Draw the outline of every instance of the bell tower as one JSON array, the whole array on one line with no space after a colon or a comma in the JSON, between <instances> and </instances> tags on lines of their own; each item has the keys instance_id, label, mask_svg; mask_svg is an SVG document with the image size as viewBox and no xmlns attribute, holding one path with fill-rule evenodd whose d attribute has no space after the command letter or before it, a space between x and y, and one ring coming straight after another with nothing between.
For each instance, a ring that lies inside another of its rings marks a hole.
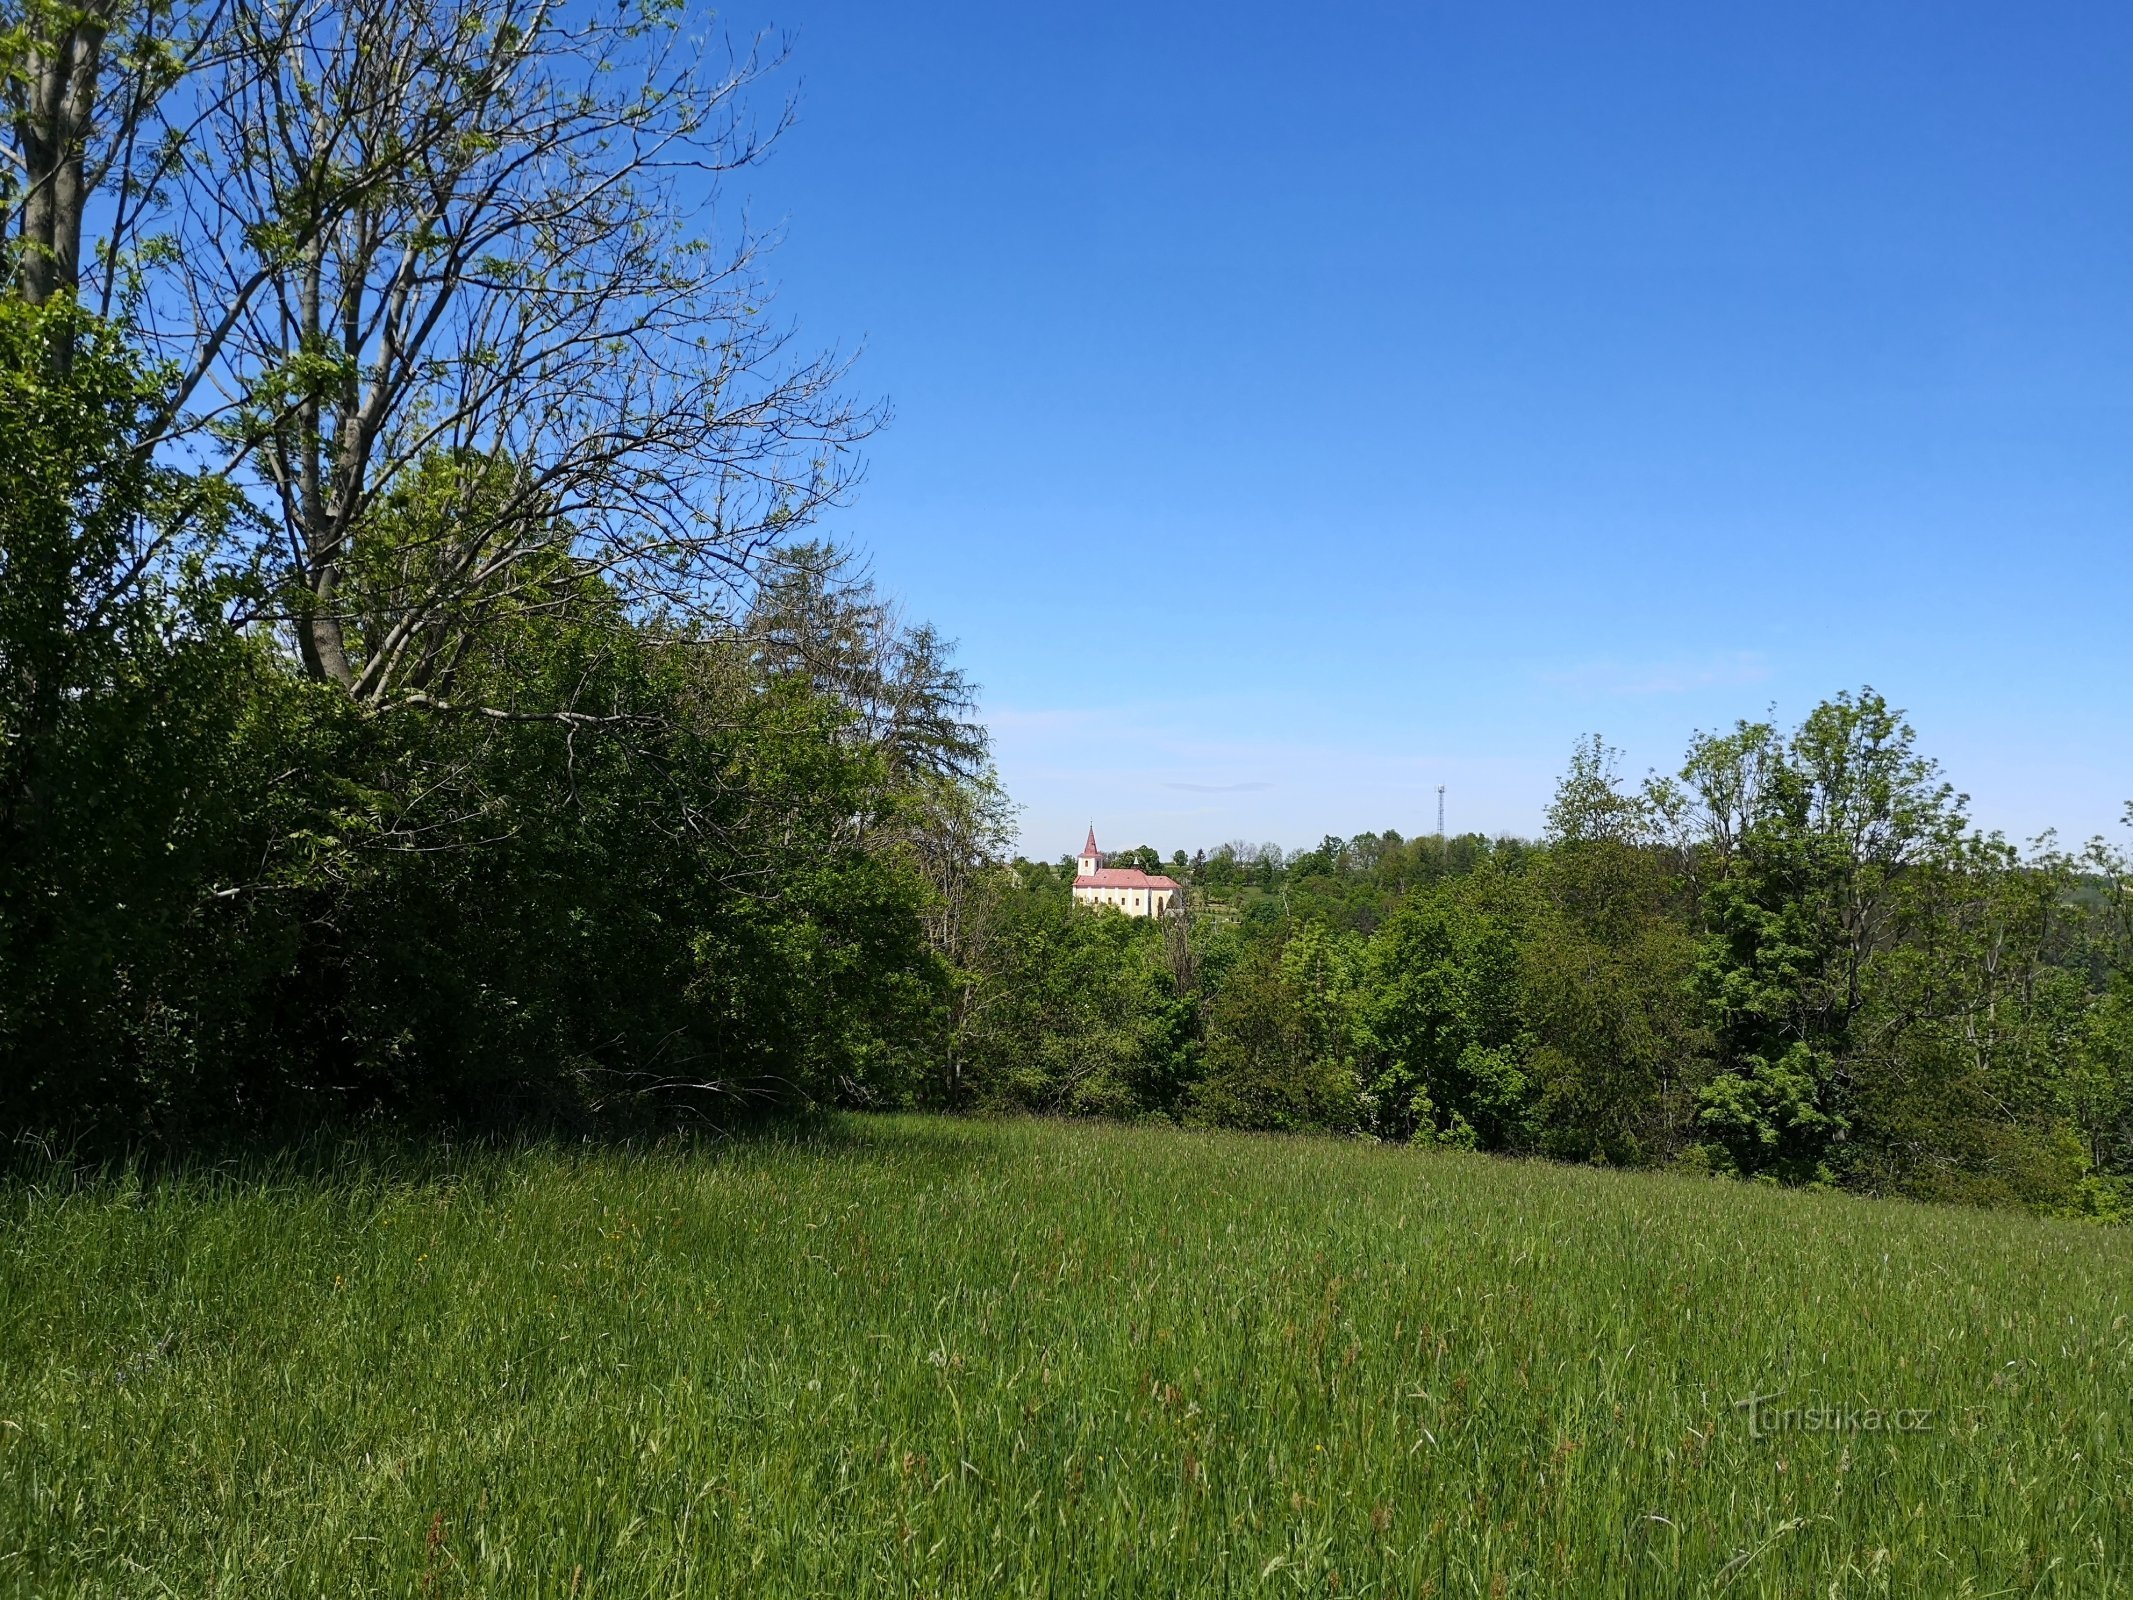
<instances>
[{"instance_id":1,"label":"bell tower","mask_svg":"<svg viewBox=\"0 0 2133 1600\"><path fill-rule=\"evenodd\" d=\"M1077 869L1080 876L1093 876L1100 868L1101 858L1091 823L1086 842L1078 860Z\"/></svg>"}]
</instances>

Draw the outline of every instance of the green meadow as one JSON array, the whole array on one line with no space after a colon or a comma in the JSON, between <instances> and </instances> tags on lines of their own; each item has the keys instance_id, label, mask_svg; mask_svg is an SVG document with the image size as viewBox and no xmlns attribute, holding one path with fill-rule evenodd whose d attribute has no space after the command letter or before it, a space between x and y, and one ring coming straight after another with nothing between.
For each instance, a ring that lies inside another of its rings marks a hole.
<instances>
[{"instance_id":1,"label":"green meadow","mask_svg":"<svg viewBox=\"0 0 2133 1600\"><path fill-rule=\"evenodd\" d=\"M796 1133L642 1147L555 1145L417 1153L352 1146L163 1175L15 1176L0 1187L0 1594L45 1596L1286 1595L2115 1595L2133 1588L2133 1232L1739 1185L1338 1142L1083 1124L909 1118L837 1118Z\"/></svg>"}]
</instances>

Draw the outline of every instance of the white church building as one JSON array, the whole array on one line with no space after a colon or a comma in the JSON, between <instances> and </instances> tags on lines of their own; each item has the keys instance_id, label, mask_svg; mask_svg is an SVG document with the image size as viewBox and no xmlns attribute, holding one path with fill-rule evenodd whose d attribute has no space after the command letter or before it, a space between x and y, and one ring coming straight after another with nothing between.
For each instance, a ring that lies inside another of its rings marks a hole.
<instances>
[{"instance_id":1,"label":"white church building","mask_svg":"<svg viewBox=\"0 0 2133 1600\"><path fill-rule=\"evenodd\" d=\"M1168 876L1152 875L1136 869L1105 868L1095 837L1092 824L1078 862L1072 890L1075 902L1095 906L1111 906L1132 917L1160 917L1181 906L1182 885Z\"/></svg>"}]
</instances>

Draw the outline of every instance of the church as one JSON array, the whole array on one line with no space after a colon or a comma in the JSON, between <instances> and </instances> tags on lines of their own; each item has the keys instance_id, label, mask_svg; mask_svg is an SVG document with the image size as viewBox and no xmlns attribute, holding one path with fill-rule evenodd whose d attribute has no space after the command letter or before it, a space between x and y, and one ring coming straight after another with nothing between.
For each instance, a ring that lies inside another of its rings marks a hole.
<instances>
[{"instance_id":1,"label":"church","mask_svg":"<svg viewBox=\"0 0 2133 1600\"><path fill-rule=\"evenodd\" d=\"M1136 869L1104 868L1092 825L1077 864L1077 874L1073 883L1073 899L1079 904L1111 906L1133 917L1160 917L1181 906L1182 885L1168 876L1152 875Z\"/></svg>"}]
</instances>

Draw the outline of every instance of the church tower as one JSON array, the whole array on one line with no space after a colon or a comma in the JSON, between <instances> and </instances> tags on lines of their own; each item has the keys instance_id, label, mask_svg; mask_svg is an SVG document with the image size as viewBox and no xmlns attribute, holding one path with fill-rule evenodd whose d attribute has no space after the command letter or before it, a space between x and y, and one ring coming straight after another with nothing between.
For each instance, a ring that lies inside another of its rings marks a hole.
<instances>
[{"instance_id":1,"label":"church tower","mask_svg":"<svg viewBox=\"0 0 2133 1600\"><path fill-rule=\"evenodd\" d=\"M1100 870L1101 860L1094 833L1092 823L1089 829L1086 842L1078 860L1078 872L1081 877L1092 877Z\"/></svg>"}]
</instances>

